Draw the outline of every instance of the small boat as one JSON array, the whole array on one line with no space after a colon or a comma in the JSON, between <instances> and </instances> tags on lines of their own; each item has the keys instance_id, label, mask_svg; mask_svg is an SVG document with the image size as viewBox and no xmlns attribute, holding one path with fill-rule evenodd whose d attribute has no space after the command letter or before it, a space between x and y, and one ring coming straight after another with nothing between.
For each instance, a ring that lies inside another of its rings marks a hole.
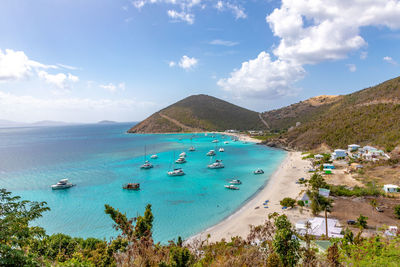
<instances>
[{"instance_id":1,"label":"small boat","mask_svg":"<svg viewBox=\"0 0 400 267\"><path fill-rule=\"evenodd\" d=\"M51 185L51 188L54 190L62 189L66 189L71 187L75 185L73 184L68 182L68 179L61 179L57 184L53 185Z\"/></svg>"},{"instance_id":2,"label":"small boat","mask_svg":"<svg viewBox=\"0 0 400 267\"><path fill-rule=\"evenodd\" d=\"M221 148L220 147L219 152L224 152L224 148Z\"/></svg>"},{"instance_id":3,"label":"small boat","mask_svg":"<svg viewBox=\"0 0 400 267\"><path fill-rule=\"evenodd\" d=\"M229 144L229 142L227 141L225 141L224 144Z\"/></svg>"},{"instance_id":4,"label":"small boat","mask_svg":"<svg viewBox=\"0 0 400 267\"><path fill-rule=\"evenodd\" d=\"M262 169L258 169L254 171L254 174L264 174L264 171Z\"/></svg>"},{"instance_id":5,"label":"small boat","mask_svg":"<svg viewBox=\"0 0 400 267\"><path fill-rule=\"evenodd\" d=\"M183 157L178 158L175 162L175 163L180 164L186 163L186 159Z\"/></svg>"},{"instance_id":6,"label":"small boat","mask_svg":"<svg viewBox=\"0 0 400 267\"><path fill-rule=\"evenodd\" d=\"M155 154L151 156L151 159L157 159L159 157L157 156L159 155Z\"/></svg>"},{"instance_id":7,"label":"small boat","mask_svg":"<svg viewBox=\"0 0 400 267\"><path fill-rule=\"evenodd\" d=\"M184 152L183 152L178 156L181 157L185 158L186 157L186 153Z\"/></svg>"},{"instance_id":8,"label":"small boat","mask_svg":"<svg viewBox=\"0 0 400 267\"><path fill-rule=\"evenodd\" d=\"M139 167L142 169L148 169L153 168L153 166L147 159L144 164Z\"/></svg>"},{"instance_id":9,"label":"small boat","mask_svg":"<svg viewBox=\"0 0 400 267\"><path fill-rule=\"evenodd\" d=\"M235 180L231 180L230 183L231 184L239 185L243 183L239 180L237 179L233 179Z\"/></svg>"},{"instance_id":10,"label":"small boat","mask_svg":"<svg viewBox=\"0 0 400 267\"><path fill-rule=\"evenodd\" d=\"M223 165L222 160L217 160L213 163L208 165L207 167L211 169L217 169L224 168L224 163Z\"/></svg>"},{"instance_id":11,"label":"small boat","mask_svg":"<svg viewBox=\"0 0 400 267\"><path fill-rule=\"evenodd\" d=\"M231 190L239 190L239 187L237 187L233 185L225 185L224 187Z\"/></svg>"},{"instance_id":12,"label":"small boat","mask_svg":"<svg viewBox=\"0 0 400 267\"><path fill-rule=\"evenodd\" d=\"M177 168L172 171L169 171L167 172L168 176L181 176L185 175L185 174L181 168Z\"/></svg>"},{"instance_id":13,"label":"small boat","mask_svg":"<svg viewBox=\"0 0 400 267\"><path fill-rule=\"evenodd\" d=\"M210 150L209 153L208 151L206 155L208 156L212 156L216 155L215 150Z\"/></svg>"},{"instance_id":14,"label":"small boat","mask_svg":"<svg viewBox=\"0 0 400 267\"><path fill-rule=\"evenodd\" d=\"M195 149L192 145L189 149L190 153L191 152L195 151Z\"/></svg>"},{"instance_id":15,"label":"small boat","mask_svg":"<svg viewBox=\"0 0 400 267\"><path fill-rule=\"evenodd\" d=\"M132 190L140 190L140 184L138 183L128 183L123 185L123 189Z\"/></svg>"},{"instance_id":16,"label":"small boat","mask_svg":"<svg viewBox=\"0 0 400 267\"><path fill-rule=\"evenodd\" d=\"M216 139L215 139L211 142L214 143L218 143L220 141Z\"/></svg>"}]
</instances>

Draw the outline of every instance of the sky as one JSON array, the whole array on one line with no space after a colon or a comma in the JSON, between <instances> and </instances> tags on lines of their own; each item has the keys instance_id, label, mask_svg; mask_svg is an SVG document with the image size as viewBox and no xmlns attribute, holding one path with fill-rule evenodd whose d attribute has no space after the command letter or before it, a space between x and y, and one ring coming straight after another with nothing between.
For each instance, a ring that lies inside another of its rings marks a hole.
<instances>
[{"instance_id":1,"label":"sky","mask_svg":"<svg viewBox=\"0 0 400 267\"><path fill-rule=\"evenodd\" d=\"M0 119L27 122L46 120L73 122L94 122L102 120L127 121L139 121L162 108L190 95L197 94L208 94L259 112L275 109L315 96L345 94L371 86L400 75L400 0L246 0L56 0L0 0Z\"/></svg>"}]
</instances>

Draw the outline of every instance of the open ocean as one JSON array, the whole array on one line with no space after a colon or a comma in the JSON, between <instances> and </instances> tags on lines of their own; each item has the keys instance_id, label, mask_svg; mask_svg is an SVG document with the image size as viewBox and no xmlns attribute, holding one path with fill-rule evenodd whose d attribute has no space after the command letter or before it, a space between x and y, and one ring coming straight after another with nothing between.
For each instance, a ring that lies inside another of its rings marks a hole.
<instances>
[{"instance_id":1,"label":"open ocean","mask_svg":"<svg viewBox=\"0 0 400 267\"><path fill-rule=\"evenodd\" d=\"M130 218L142 214L147 203L152 204L154 219L153 237L157 241L165 242L180 236L187 238L217 223L237 210L263 186L285 157L287 152L250 143L232 142L228 135L225 140L218 134L219 143L216 148L224 147L225 153L217 153L217 158L222 160L226 168L215 170L205 168L211 159L205 155L207 151L216 147L211 136L189 134L147 135L125 134L133 123L118 123L118 124L20 128L0 128L0 186L27 200L46 201L51 210L34 223L45 228L48 234L61 232L72 236L85 237L110 238L119 234L112 228L113 222L104 212L104 204L109 204L123 212ZM166 173L172 166L174 154L176 159L183 150L187 153L187 163L175 166L182 167L187 175L179 177L168 177ZM63 178L67 178L77 186L64 190L51 190L50 185ZM156 152L160 158L152 161L154 169L144 170L139 169L144 160L144 149L146 145L148 158ZM224 189L224 185L234 177L244 182L237 191ZM125 191L121 185L128 182L140 182L141 191ZM260 167L266 172L262 175L255 175L251 172ZM196 152L187 152L192 143L196 147ZM224 141L230 142L225 146Z\"/></svg>"}]
</instances>

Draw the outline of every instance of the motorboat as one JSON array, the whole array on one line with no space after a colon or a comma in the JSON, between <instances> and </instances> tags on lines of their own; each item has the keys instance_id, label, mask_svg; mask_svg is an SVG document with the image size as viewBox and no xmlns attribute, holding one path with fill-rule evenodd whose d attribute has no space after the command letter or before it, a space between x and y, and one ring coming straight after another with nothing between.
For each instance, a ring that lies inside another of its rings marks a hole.
<instances>
[{"instance_id":1,"label":"motorboat","mask_svg":"<svg viewBox=\"0 0 400 267\"><path fill-rule=\"evenodd\" d=\"M195 151L195 149L192 145L189 149L190 153L191 152Z\"/></svg>"},{"instance_id":2,"label":"motorboat","mask_svg":"<svg viewBox=\"0 0 400 267\"><path fill-rule=\"evenodd\" d=\"M224 152L224 148L221 148L220 147L219 152Z\"/></svg>"},{"instance_id":3,"label":"motorboat","mask_svg":"<svg viewBox=\"0 0 400 267\"><path fill-rule=\"evenodd\" d=\"M155 154L151 156L151 159L157 159L159 157L157 156L159 155Z\"/></svg>"},{"instance_id":4,"label":"motorboat","mask_svg":"<svg viewBox=\"0 0 400 267\"><path fill-rule=\"evenodd\" d=\"M218 143L220 141L217 139L215 139L211 142L214 143Z\"/></svg>"},{"instance_id":5,"label":"motorboat","mask_svg":"<svg viewBox=\"0 0 400 267\"><path fill-rule=\"evenodd\" d=\"M229 144L229 142L227 141L225 141L224 144Z\"/></svg>"},{"instance_id":6,"label":"motorboat","mask_svg":"<svg viewBox=\"0 0 400 267\"><path fill-rule=\"evenodd\" d=\"M184 152L183 152L178 156L181 157L185 158L186 157L186 153Z\"/></svg>"},{"instance_id":7,"label":"motorboat","mask_svg":"<svg viewBox=\"0 0 400 267\"><path fill-rule=\"evenodd\" d=\"M51 185L51 188L54 190L62 189L66 189L71 187L75 185L73 184L68 182L68 179L61 179L57 184Z\"/></svg>"},{"instance_id":8,"label":"motorboat","mask_svg":"<svg viewBox=\"0 0 400 267\"><path fill-rule=\"evenodd\" d=\"M123 189L132 190L140 190L140 184L138 183L128 183L123 185Z\"/></svg>"},{"instance_id":9,"label":"motorboat","mask_svg":"<svg viewBox=\"0 0 400 267\"><path fill-rule=\"evenodd\" d=\"M186 163L186 159L183 157L179 157L175 162L175 163L180 164Z\"/></svg>"},{"instance_id":10,"label":"motorboat","mask_svg":"<svg viewBox=\"0 0 400 267\"><path fill-rule=\"evenodd\" d=\"M262 169L258 169L254 171L254 174L264 174L264 171Z\"/></svg>"},{"instance_id":11,"label":"motorboat","mask_svg":"<svg viewBox=\"0 0 400 267\"><path fill-rule=\"evenodd\" d=\"M231 190L239 190L239 187L237 187L233 185L225 185L224 187Z\"/></svg>"},{"instance_id":12,"label":"motorboat","mask_svg":"<svg viewBox=\"0 0 400 267\"><path fill-rule=\"evenodd\" d=\"M208 151L206 155L208 156L212 156L216 155L215 150L210 150L209 153Z\"/></svg>"},{"instance_id":13,"label":"motorboat","mask_svg":"<svg viewBox=\"0 0 400 267\"><path fill-rule=\"evenodd\" d=\"M224 163L223 165L222 160L217 160L213 163L208 165L207 167L211 169L217 169L224 168Z\"/></svg>"},{"instance_id":14,"label":"motorboat","mask_svg":"<svg viewBox=\"0 0 400 267\"><path fill-rule=\"evenodd\" d=\"M168 176L181 176L185 175L184 171L180 168L177 168L172 171L169 171L167 172Z\"/></svg>"},{"instance_id":15,"label":"motorboat","mask_svg":"<svg viewBox=\"0 0 400 267\"><path fill-rule=\"evenodd\" d=\"M230 184L239 185L243 183L241 181L237 179L234 179L230 181Z\"/></svg>"},{"instance_id":16,"label":"motorboat","mask_svg":"<svg viewBox=\"0 0 400 267\"><path fill-rule=\"evenodd\" d=\"M144 164L139 167L142 169L148 169L153 168L153 166L147 159Z\"/></svg>"}]
</instances>

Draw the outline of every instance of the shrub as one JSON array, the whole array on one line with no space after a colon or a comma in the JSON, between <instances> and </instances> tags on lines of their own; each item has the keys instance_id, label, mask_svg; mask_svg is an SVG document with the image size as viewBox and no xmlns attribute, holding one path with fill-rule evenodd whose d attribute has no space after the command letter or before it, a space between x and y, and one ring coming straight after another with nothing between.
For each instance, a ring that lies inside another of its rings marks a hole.
<instances>
[{"instance_id":1,"label":"shrub","mask_svg":"<svg viewBox=\"0 0 400 267\"><path fill-rule=\"evenodd\" d=\"M298 206L303 207L305 206L305 204L303 200L298 200L297 203Z\"/></svg>"},{"instance_id":2,"label":"shrub","mask_svg":"<svg viewBox=\"0 0 400 267\"><path fill-rule=\"evenodd\" d=\"M394 208L394 213L396 217L396 218L400 219L400 205L396 205Z\"/></svg>"},{"instance_id":3,"label":"shrub","mask_svg":"<svg viewBox=\"0 0 400 267\"><path fill-rule=\"evenodd\" d=\"M367 221L368 217L364 216L361 213L360 215L357 219L357 224L360 228L364 229L367 228Z\"/></svg>"},{"instance_id":4,"label":"shrub","mask_svg":"<svg viewBox=\"0 0 400 267\"><path fill-rule=\"evenodd\" d=\"M293 209L294 205L295 207L296 201L297 200L288 197L284 198L284 199L280 201L280 205L283 206L288 207L292 207Z\"/></svg>"}]
</instances>

